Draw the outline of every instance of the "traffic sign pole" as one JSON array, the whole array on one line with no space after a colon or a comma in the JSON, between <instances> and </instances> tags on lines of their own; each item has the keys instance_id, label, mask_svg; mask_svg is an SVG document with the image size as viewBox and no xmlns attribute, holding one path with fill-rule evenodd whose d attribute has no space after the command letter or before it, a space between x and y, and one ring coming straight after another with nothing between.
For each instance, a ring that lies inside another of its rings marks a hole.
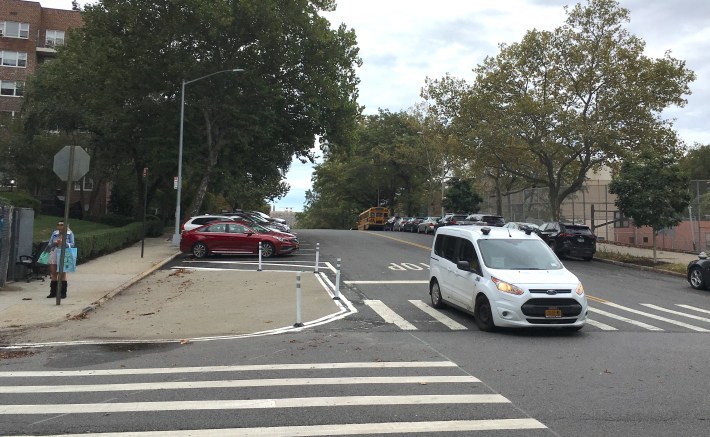
<instances>
[{"instance_id":1,"label":"traffic sign pole","mask_svg":"<svg viewBox=\"0 0 710 437\"><path fill-rule=\"evenodd\" d=\"M75 146L71 146L69 157L68 170L67 184L64 199L65 197L64 224L62 234L60 258L57 262L57 279L59 284L62 279L62 275L64 272L64 262L66 255L66 244L69 225L68 219L69 215L70 197L74 163ZM56 292L56 305L61 305L61 292Z\"/></svg>"}]
</instances>

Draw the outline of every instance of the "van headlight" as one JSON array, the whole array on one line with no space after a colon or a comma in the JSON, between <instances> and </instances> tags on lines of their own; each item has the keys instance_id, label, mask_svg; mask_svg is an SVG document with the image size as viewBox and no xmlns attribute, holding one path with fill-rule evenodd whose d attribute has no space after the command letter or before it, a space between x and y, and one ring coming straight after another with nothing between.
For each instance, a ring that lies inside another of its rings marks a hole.
<instances>
[{"instance_id":1,"label":"van headlight","mask_svg":"<svg viewBox=\"0 0 710 437\"><path fill-rule=\"evenodd\" d=\"M525 291L519 287L504 281L498 279L492 276L491 279L494 283L499 291L515 295L522 295Z\"/></svg>"},{"instance_id":2,"label":"van headlight","mask_svg":"<svg viewBox=\"0 0 710 437\"><path fill-rule=\"evenodd\" d=\"M577 295L582 296L584 295L584 289L582 283L580 282L577 287L576 289L576 293Z\"/></svg>"}]
</instances>

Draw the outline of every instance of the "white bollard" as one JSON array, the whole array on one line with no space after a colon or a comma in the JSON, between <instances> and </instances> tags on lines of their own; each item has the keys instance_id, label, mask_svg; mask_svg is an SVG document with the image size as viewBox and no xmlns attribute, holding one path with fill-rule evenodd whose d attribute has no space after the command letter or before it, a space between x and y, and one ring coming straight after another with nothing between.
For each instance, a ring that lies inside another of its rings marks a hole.
<instances>
[{"instance_id":1,"label":"white bollard","mask_svg":"<svg viewBox=\"0 0 710 437\"><path fill-rule=\"evenodd\" d=\"M258 244L258 267L257 271L262 271L262 244L261 240Z\"/></svg>"},{"instance_id":2,"label":"white bollard","mask_svg":"<svg viewBox=\"0 0 710 437\"><path fill-rule=\"evenodd\" d=\"M318 273L319 271L319 243L317 243L316 246L316 253L315 264L314 273Z\"/></svg>"},{"instance_id":3,"label":"white bollard","mask_svg":"<svg viewBox=\"0 0 710 437\"><path fill-rule=\"evenodd\" d=\"M301 271L298 271L296 275L296 323L292 326L297 327L302 327L303 325L301 317Z\"/></svg>"},{"instance_id":4,"label":"white bollard","mask_svg":"<svg viewBox=\"0 0 710 437\"><path fill-rule=\"evenodd\" d=\"M341 264L341 258L337 258L336 267L336 277L335 292L335 296L332 298L335 300L340 300L340 286Z\"/></svg>"}]
</instances>

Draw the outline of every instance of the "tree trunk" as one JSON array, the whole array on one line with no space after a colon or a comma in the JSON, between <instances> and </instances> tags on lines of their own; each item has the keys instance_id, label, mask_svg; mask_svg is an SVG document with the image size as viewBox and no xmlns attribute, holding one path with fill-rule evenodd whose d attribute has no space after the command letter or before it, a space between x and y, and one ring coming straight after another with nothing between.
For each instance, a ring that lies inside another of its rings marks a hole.
<instances>
[{"instance_id":1,"label":"tree trunk","mask_svg":"<svg viewBox=\"0 0 710 437\"><path fill-rule=\"evenodd\" d=\"M656 254L656 239L657 233L656 229L652 229L652 233L653 253L653 262L655 265L657 261Z\"/></svg>"}]
</instances>

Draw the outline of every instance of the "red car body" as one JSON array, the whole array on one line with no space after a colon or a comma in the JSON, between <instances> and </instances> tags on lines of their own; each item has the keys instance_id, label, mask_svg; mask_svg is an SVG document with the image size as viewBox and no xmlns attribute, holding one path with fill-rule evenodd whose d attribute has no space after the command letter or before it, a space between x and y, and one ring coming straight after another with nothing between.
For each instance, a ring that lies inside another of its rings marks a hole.
<instances>
[{"instance_id":1,"label":"red car body","mask_svg":"<svg viewBox=\"0 0 710 437\"><path fill-rule=\"evenodd\" d=\"M244 223L231 221L212 222L181 234L180 249L182 253L190 253L197 258L202 258L214 254L258 254L260 242L263 257L268 257L292 253L300 247L297 237L291 234L269 231L259 230Z\"/></svg>"}]
</instances>

